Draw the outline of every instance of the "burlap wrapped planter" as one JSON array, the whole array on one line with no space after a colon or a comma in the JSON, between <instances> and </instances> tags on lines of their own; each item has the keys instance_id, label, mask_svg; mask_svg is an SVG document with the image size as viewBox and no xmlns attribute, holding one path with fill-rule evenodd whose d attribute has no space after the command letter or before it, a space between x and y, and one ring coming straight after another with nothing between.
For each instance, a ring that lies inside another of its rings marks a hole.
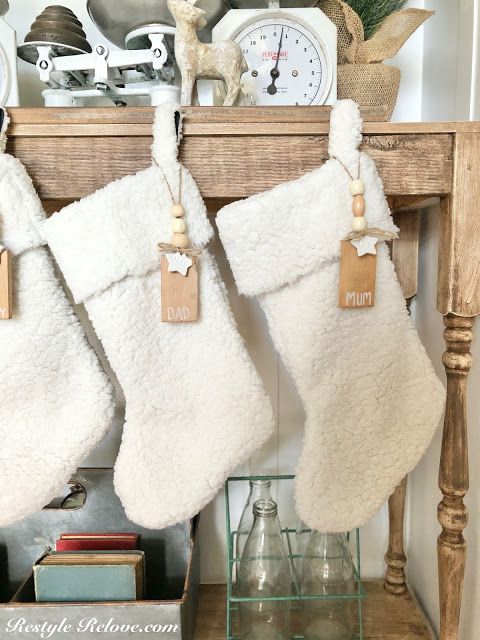
<instances>
[{"instance_id":1,"label":"burlap wrapped planter","mask_svg":"<svg viewBox=\"0 0 480 640\"><path fill-rule=\"evenodd\" d=\"M401 73L399 68L381 63L356 64L342 64L338 66L338 77L337 94L339 99L350 98L356 101L361 106L380 106L385 108L385 114L381 119L386 121L390 119L395 106L399 89Z\"/></svg>"},{"instance_id":2,"label":"burlap wrapped planter","mask_svg":"<svg viewBox=\"0 0 480 640\"><path fill-rule=\"evenodd\" d=\"M384 60L394 57L413 32L433 13L424 9L410 8L394 12L387 16L374 32L366 40L362 19L347 2L340 0L318 0L317 5L337 27L338 98L351 98L361 106L383 107L384 113L381 119L386 121L390 120L397 98L401 74L398 68L384 64Z\"/></svg>"}]
</instances>

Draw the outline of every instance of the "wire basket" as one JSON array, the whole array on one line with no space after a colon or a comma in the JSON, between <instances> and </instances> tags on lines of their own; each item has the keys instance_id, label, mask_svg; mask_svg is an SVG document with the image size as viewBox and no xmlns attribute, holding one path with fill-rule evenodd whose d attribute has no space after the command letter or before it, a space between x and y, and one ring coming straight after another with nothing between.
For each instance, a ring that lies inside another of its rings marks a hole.
<instances>
[{"instance_id":1,"label":"wire basket","mask_svg":"<svg viewBox=\"0 0 480 640\"><path fill-rule=\"evenodd\" d=\"M232 483L255 481L280 481L293 482L295 475L258 475L248 476L230 477L225 484L225 501L227 548L227 565L226 640L240 640L236 630L238 607L239 603L246 602L256 602L283 601L291 606L292 612L292 631L291 640L303 640L304 636L299 632L300 628L302 603L308 601L351 600L355 614L355 631L354 640L363 640L362 602L365 596L365 591L361 582L360 541L359 529L355 529L352 534L347 534L347 538L350 544L354 543L354 574L355 590L353 594L325 595L302 595L300 591L295 562L303 556L295 553L292 538L296 535L296 530L288 527L282 529L289 557L292 579L292 588L291 595L282 596L258 597L240 597L235 594L235 583L236 569L240 560L236 556L236 539L237 531L232 527L230 503L230 488Z\"/></svg>"}]
</instances>

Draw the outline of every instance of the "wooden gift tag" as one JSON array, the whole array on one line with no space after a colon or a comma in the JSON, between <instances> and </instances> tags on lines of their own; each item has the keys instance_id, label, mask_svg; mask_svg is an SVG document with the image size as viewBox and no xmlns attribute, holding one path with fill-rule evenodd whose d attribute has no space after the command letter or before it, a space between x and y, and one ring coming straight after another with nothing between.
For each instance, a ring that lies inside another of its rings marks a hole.
<instances>
[{"instance_id":1,"label":"wooden gift tag","mask_svg":"<svg viewBox=\"0 0 480 640\"><path fill-rule=\"evenodd\" d=\"M12 319L12 257L9 251L5 250L0 254L0 320Z\"/></svg>"},{"instance_id":2,"label":"wooden gift tag","mask_svg":"<svg viewBox=\"0 0 480 640\"><path fill-rule=\"evenodd\" d=\"M342 240L341 245L340 270L339 293L339 306L342 308L349 308L370 307L374 306L375 296L376 268L376 255L368 254L359 257L356 248L347 240Z\"/></svg>"},{"instance_id":3,"label":"wooden gift tag","mask_svg":"<svg viewBox=\"0 0 480 640\"><path fill-rule=\"evenodd\" d=\"M161 318L162 322L193 322L198 320L198 274L197 265L195 262L189 267L186 277L178 272L170 272L168 269L169 265L166 255L161 255Z\"/></svg>"}]
</instances>

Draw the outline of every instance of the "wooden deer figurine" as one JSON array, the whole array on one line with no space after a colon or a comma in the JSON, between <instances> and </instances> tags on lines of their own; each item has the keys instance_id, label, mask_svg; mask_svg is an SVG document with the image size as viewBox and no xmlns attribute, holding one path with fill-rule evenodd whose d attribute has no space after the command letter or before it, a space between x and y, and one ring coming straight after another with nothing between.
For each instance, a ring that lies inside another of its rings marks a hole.
<instances>
[{"instance_id":1,"label":"wooden deer figurine","mask_svg":"<svg viewBox=\"0 0 480 640\"><path fill-rule=\"evenodd\" d=\"M232 106L235 102L241 89L240 82L241 77L248 67L239 45L231 41L206 44L199 41L196 32L206 26L205 11L195 6L196 0L167 0L168 7L176 23L176 31L174 47L176 61L182 77L181 102L182 106L190 106L192 102L192 96L195 83L198 78L222 80L226 83L226 94L223 105Z\"/></svg>"}]
</instances>

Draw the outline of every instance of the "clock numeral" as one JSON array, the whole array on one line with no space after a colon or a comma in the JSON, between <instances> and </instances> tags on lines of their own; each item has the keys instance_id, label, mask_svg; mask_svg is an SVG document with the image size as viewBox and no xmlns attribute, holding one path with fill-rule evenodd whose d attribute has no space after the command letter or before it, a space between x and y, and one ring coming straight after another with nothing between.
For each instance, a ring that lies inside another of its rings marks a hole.
<instances>
[{"instance_id":1,"label":"clock numeral","mask_svg":"<svg viewBox=\"0 0 480 640\"><path fill-rule=\"evenodd\" d=\"M266 35L260 35L260 40L266 40Z\"/></svg>"},{"instance_id":2,"label":"clock numeral","mask_svg":"<svg viewBox=\"0 0 480 640\"><path fill-rule=\"evenodd\" d=\"M256 44L256 41L250 41L250 45L253 46L257 45Z\"/></svg>"},{"instance_id":3,"label":"clock numeral","mask_svg":"<svg viewBox=\"0 0 480 640\"><path fill-rule=\"evenodd\" d=\"M296 38L295 43L298 44L299 42L298 38L297 40Z\"/></svg>"}]
</instances>

